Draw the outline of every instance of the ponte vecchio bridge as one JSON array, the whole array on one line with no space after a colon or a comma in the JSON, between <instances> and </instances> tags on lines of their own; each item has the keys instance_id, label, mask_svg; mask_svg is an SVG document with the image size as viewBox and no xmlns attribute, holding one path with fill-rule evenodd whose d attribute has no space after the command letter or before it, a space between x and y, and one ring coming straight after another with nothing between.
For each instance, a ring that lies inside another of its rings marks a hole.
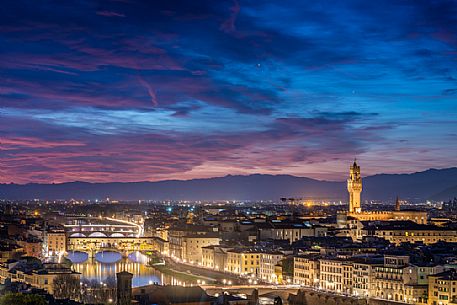
<instances>
[{"instance_id":1,"label":"ponte vecchio bridge","mask_svg":"<svg viewBox=\"0 0 457 305\"><path fill-rule=\"evenodd\" d=\"M110 218L96 218L98 217L84 218L78 217L76 218L67 219L67 223L64 226L66 230L68 239L67 246L67 251L79 251L88 253L91 256L95 256L96 252L107 251L115 251L120 253L124 256L136 251L158 251L162 253L168 253L168 242L156 237L142 237L143 233L143 226L132 222Z\"/></svg>"},{"instance_id":2,"label":"ponte vecchio bridge","mask_svg":"<svg viewBox=\"0 0 457 305\"><path fill-rule=\"evenodd\" d=\"M75 218L67 221L67 222L64 226L70 238L77 237L139 237L142 233L142 228L140 225L128 222L109 218L100 218L93 217L89 218Z\"/></svg>"},{"instance_id":3,"label":"ponte vecchio bridge","mask_svg":"<svg viewBox=\"0 0 457 305\"><path fill-rule=\"evenodd\" d=\"M137 251L157 251L163 253L168 253L168 242L156 237L69 237L67 247L68 251L79 251L88 253L92 258L97 252L106 251L115 251L120 253L124 256L126 256L130 253Z\"/></svg>"}]
</instances>

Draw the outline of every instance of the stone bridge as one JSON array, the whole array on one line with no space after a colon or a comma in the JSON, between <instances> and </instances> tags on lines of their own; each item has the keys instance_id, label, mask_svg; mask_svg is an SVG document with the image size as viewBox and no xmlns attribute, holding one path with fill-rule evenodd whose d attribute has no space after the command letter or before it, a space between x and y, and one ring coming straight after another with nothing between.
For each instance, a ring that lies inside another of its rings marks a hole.
<instances>
[{"instance_id":1,"label":"stone bridge","mask_svg":"<svg viewBox=\"0 0 457 305\"><path fill-rule=\"evenodd\" d=\"M246 285L224 286L211 286L201 286L207 293L211 295L220 294L224 292L227 292L231 294L243 294L247 296L253 295L254 291L257 290L258 296L260 298L265 298L274 299L279 296L283 302L283 304L287 304L288 299L290 294L297 294L300 288L295 288L288 286L259 285Z\"/></svg>"},{"instance_id":2,"label":"stone bridge","mask_svg":"<svg viewBox=\"0 0 457 305\"><path fill-rule=\"evenodd\" d=\"M124 255L136 251L151 251L168 252L168 243L156 237L73 237L69 236L67 247L68 251L78 251L87 252L92 258L97 252L106 251L115 251Z\"/></svg>"},{"instance_id":3,"label":"stone bridge","mask_svg":"<svg viewBox=\"0 0 457 305\"><path fill-rule=\"evenodd\" d=\"M112 219L110 220L97 218L91 217L93 218L77 218L69 220L64 226L67 232L69 237L134 237L139 236L140 232L140 226L132 223L117 221Z\"/></svg>"}]
</instances>

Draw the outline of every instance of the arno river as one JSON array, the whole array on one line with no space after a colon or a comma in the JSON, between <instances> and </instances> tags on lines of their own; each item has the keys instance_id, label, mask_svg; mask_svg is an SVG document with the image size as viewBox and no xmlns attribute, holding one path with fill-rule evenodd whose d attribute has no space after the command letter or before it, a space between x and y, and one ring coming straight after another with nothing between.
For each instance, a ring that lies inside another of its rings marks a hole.
<instances>
[{"instance_id":1,"label":"arno river","mask_svg":"<svg viewBox=\"0 0 457 305\"><path fill-rule=\"evenodd\" d=\"M148 257L139 252L131 253L128 258L122 258L121 254L114 252L105 252L97 253L95 258L88 258L87 254L83 252L70 252L67 257L72 261L74 270L81 273L81 280L95 281L99 283L106 283L115 280L116 273L122 271L126 271L133 274L133 286L136 287L155 283L162 284L182 284L180 281L169 275L162 274L162 273L152 267L148 266Z\"/></svg>"}]
</instances>

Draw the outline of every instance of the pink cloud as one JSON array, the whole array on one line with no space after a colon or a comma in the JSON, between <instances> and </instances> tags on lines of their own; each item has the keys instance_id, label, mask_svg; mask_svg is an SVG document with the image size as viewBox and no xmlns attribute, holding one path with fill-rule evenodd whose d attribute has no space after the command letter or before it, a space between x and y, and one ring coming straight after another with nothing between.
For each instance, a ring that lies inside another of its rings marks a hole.
<instances>
[{"instance_id":1,"label":"pink cloud","mask_svg":"<svg viewBox=\"0 0 457 305\"><path fill-rule=\"evenodd\" d=\"M108 11L105 10L101 11L97 11L96 14L101 16L108 17L125 17L125 15L124 14L112 11Z\"/></svg>"}]
</instances>

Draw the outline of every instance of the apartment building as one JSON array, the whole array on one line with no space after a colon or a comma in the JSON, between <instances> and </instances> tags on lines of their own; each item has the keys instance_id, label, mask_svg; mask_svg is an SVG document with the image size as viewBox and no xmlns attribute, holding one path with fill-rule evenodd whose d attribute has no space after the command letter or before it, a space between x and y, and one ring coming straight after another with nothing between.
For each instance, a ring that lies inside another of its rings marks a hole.
<instances>
[{"instance_id":1,"label":"apartment building","mask_svg":"<svg viewBox=\"0 0 457 305\"><path fill-rule=\"evenodd\" d=\"M451 270L428 276L428 305L440 305L457 304L457 272L455 269L451 269Z\"/></svg>"},{"instance_id":2,"label":"apartment building","mask_svg":"<svg viewBox=\"0 0 457 305\"><path fill-rule=\"evenodd\" d=\"M320 271L319 259L319 255L313 254L306 255L294 256L294 264L293 283L298 285L310 287L319 287Z\"/></svg>"},{"instance_id":3,"label":"apartment building","mask_svg":"<svg viewBox=\"0 0 457 305\"><path fill-rule=\"evenodd\" d=\"M276 270L276 266L284 257L283 253L279 252L269 252L260 254L259 271L259 277L262 281L266 281L268 282L278 284L279 280L275 270Z\"/></svg>"},{"instance_id":4,"label":"apartment building","mask_svg":"<svg viewBox=\"0 0 457 305\"><path fill-rule=\"evenodd\" d=\"M320 288L328 291L345 294L352 295L352 278L353 268L352 263L346 258L341 257L339 258L327 258L319 260L320 274Z\"/></svg>"},{"instance_id":5,"label":"apartment building","mask_svg":"<svg viewBox=\"0 0 457 305\"><path fill-rule=\"evenodd\" d=\"M244 275L259 275L260 259L261 252L251 249L233 249L228 251L227 252L227 264L226 271L237 274Z\"/></svg>"}]
</instances>

